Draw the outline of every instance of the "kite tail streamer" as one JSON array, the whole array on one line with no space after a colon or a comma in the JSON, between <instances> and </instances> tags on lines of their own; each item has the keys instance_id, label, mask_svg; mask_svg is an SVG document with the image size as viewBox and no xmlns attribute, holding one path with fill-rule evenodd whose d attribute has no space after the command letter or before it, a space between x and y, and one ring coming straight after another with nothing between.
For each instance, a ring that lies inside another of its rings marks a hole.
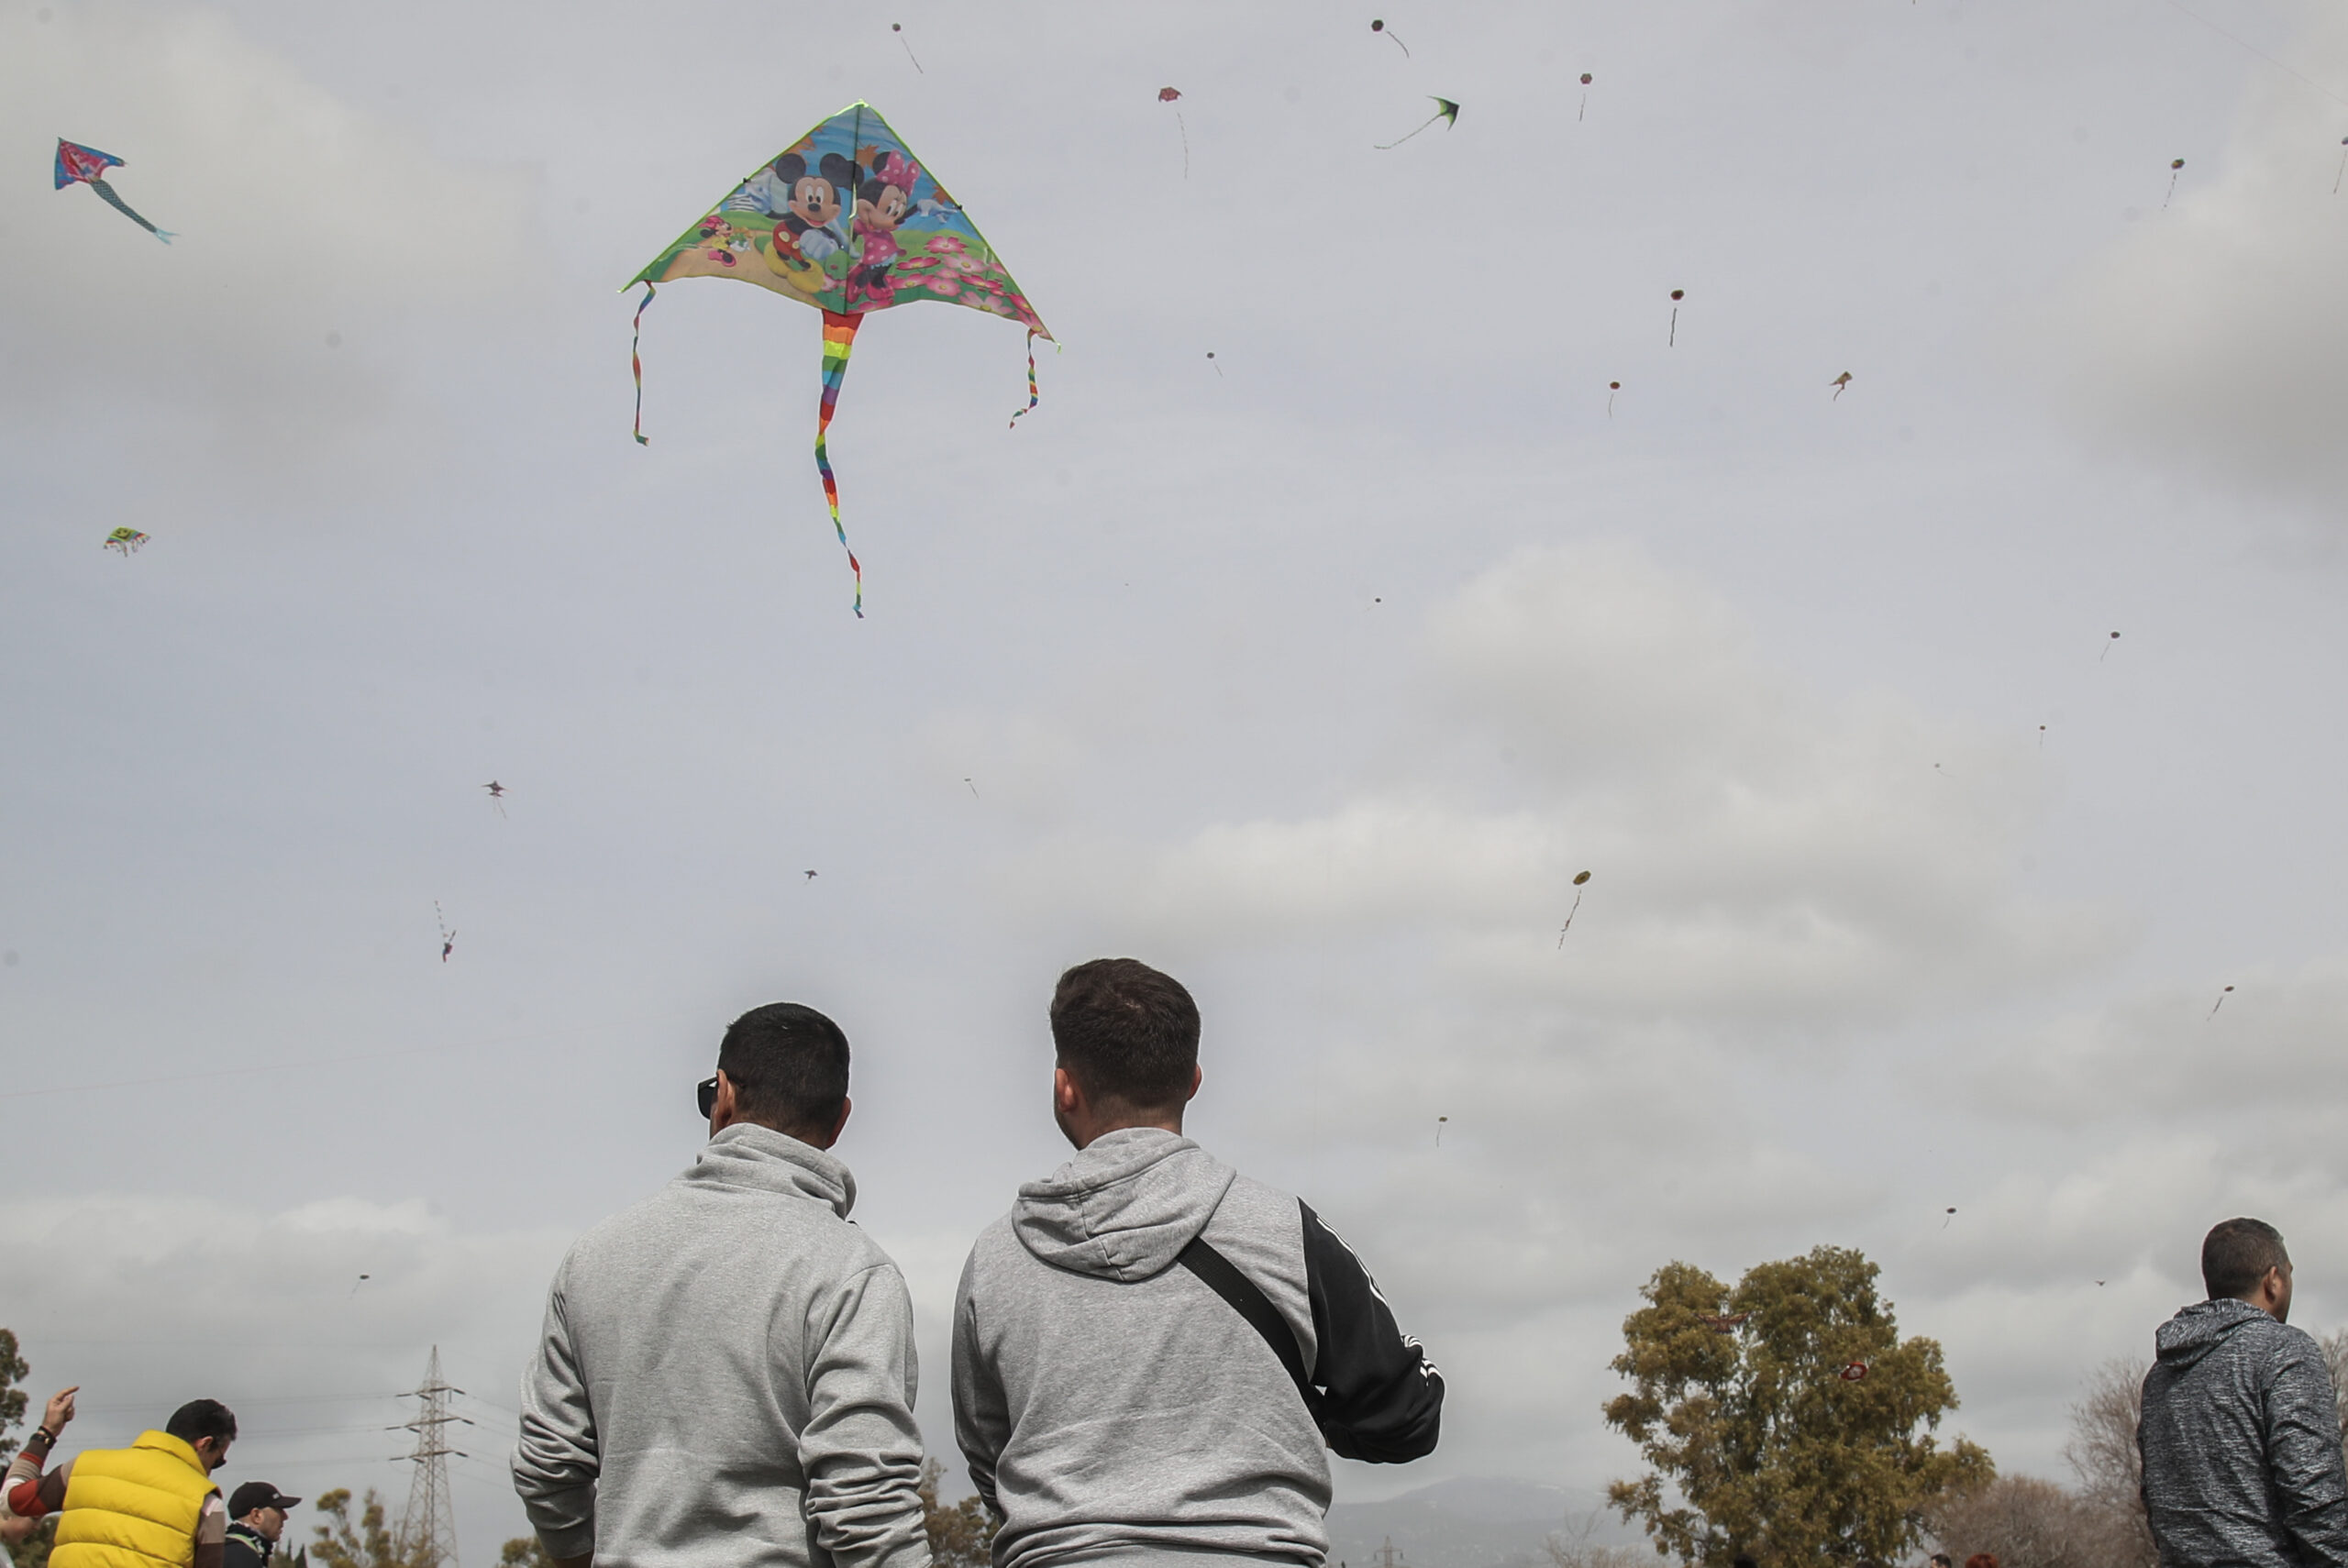
<instances>
[{"instance_id":1,"label":"kite tail streamer","mask_svg":"<svg viewBox=\"0 0 2348 1568\"><path fill-rule=\"evenodd\" d=\"M158 237L161 242L169 244L173 237L172 232L161 230L126 204L103 178L92 178L88 182L93 190L110 205Z\"/></svg>"},{"instance_id":2,"label":"kite tail streamer","mask_svg":"<svg viewBox=\"0 0 2348 1568\"><path fill-rule=\"evenodd\" d=\"M656 288L648 280L646 284L647 293L636 310L631 345L631 362L635 383L635 412L634 436L638 445L648 445L648 438L641 434L641 407L642 387L641 365L639 349L641 317L644 311L653 300Z\"/></svg>"},{"instance_id":3,"label":"kite tail streamer","mask_svg":"<svg viewBox=\"0 0 2348 1568\"><path fill-rule=\"evenodd\" d=\"M1030 402L1025 407L1014 412L1008 427L1015 429L1015 421L1038 404L1039 399L1034 345L1036 335L1031 328L1027 335L1027 364Z\"/></svg>"},{"instance_id":4,"label":"kite tail streamer","mask_svg":"<svg viewBox=\"0 0 2348 1568\"><path fill-rule=\"evenodd\" d=\"M861 315L824 311L821 403L814 453L833 523L855 578L855 614L861 619L861 568L848 544L840 518L836 479L827 457L826 436Z\"/></svg>"}]
</instances>

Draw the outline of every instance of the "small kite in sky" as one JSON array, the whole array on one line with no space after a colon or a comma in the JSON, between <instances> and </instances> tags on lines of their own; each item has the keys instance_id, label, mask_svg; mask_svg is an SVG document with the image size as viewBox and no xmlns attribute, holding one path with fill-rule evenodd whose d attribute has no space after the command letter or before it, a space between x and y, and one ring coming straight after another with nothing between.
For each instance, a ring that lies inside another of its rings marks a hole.
<instances>
[{"instance_id":1,"label":"small kite in sky","mask_svg":"<svg viewBox=\"0 0 2348 1568\"><path fill-rule=\"evenodd\" d=\"M1370 25L1370 29L1374 34L1382 33L1397 43L1408 58L1411 52L1399 36L1388 28L1382 19L1373 19Z\"/></svg>"},{"instance_id":2,"label":"small kite in sky","mask_svg":"<svg viewBox=\"0 0 2348 1568\"><path fill-rule=\"evenodd\" d=\"M1183 150L1183 164L1184 177L1187 181L1189 160L1186 127L1181 112L1178 107L1175 111ZM1169 104L1177 103L1182 95L1179 89L1169 86L1160 88L1157 96L1159 102Z\"/></svg>"},{"instance_id":3,"label":"small kite in sky","mask_svg":"<svg viewBox=\"0 0 2348 1568\"><path fill-rule=\"evenodd\" d=\"M174 237L172 232L162 230L127 205L103 177L108 168L124 166L124 160L94 149L59 138L55 158L54 173L55 188L60 190L75 182L87 183L104 201L167 244Z\"/></svg>"},{"instance_id":4,"label":"small kite in sky","mask_svg":"<svg viewBox=\"0 0 2348 1568\"><path fill-rule=\"evenodd\" d=\"M1214 351L1208 350L1205 357L1216 370L1219 379L1226 379L1216 359Z\"/></svg>"},{"instance_id":5,"label":"small kite in sky","mask_svg":"<svg viewBox=\"0 0 2348 1568\"><path fill-rule=\"evenodd\" d=\"M1594 81L1592 73L1585 72L1579 76L1579 82L1584 90L1577 117L1578 123L1585 118L1589 94L1588 90Z\"/></svg>"},{"instance_id":6,"label":"small kite in sky","mask_svg":"<svg viewBox=\"0 0 2348 1568\"><path fill-rule=\"evenodd\" d=\"M847 542L826 438L858 330L866 314L926 299L975 308L1026 328L1029 401L1012 421L1038 405L1034 342L1052 336L968 215L870 105L859 101L831 116L740 182L629 281L646 285L637 322L661 283L694 277L737 278L822 311L822 381L814 454L832 521L855 578L855 612L861 618L861 569ZM901 429L890 432L890 448L912 461L921 449L917 436ZM746 348L738 369L746 375L761 373L763 361ZM637 390L637 439L642 443L640 359L632 351Z\"/></svg>"},{"instance_id":7,"label":"small kite in sky","mask_svg":"<svg viewBox=\"0 0 2348 1568\"><path fill-rule=\"evenodd\" d=\"M1716 1331L1724 1334L1733 1333L1736 1328L1750 1319L1753 1314L1750 1310L1733 1314L1712 1315L1699 1315L1698 1320Z\"/></svg>"},{"instance_id":8,"label":"small kite in sky","mask_svg":"<svg viewBox=\"0 0 2348 1568\"><path fill-rule=\"evenodd\" d=\"M903 30L901 23L892 22L892 32L897 35L910 61L915 65L917 72L926 74L911 50L909 41L903 38Z\"/></svg>"},{"instance_id":9,"label":"small kite in sky","mask_svg":"<svg viewBox=\"0 0 2348 1568\"><path fill-rule=\"evenodd\" d=\"M1573 904L1570 909L1567 921L1561 929L1558 946L1561 951L1567 933L1570 930L1571 920L1578 911L1582 896L1580 889L1588 884L1591 877L1590 870L1582 870L1573 878L1571 885L1577 889Z\"/></svg>"},{"instance_id":10,"label":"small kite in sky","mask_svg":"<svg viewBox=\"0 0 2348 1568\"><path fill-rule=\"evenodd\" d=\"M448 926L440 907L435 900L436 921L438 924L442 942L441 961L445 964L452 954L455 931Z\"/></svg>"},{"instance_id":11,"label":"small kite in sky","mask_svg":"<svg viewBox=\"0 0 2348 1568\"><path fill-rule=\"evenodd\" d=\"M1610 394L1607 408L1607 413L1610 419L1613 416L1615 397L1623 386L1619 381L1610 381L1609 385Z\"/></svg>"},{"instance_id":12,"label":"small kite in sky","mask_svg":"<svg viewBox=\"0 0 2348 1568\"><path fill-rule=\"evenodd\" d=\"M2339 171L2336 174L2334 190L2332 193L2336 196L2340 193L2342 177L2348 177L2348 137L2342 137L2342 141L2343 151Z\"/></svg>"},{"instance_id":13,"label":"small kite in sky","mask_svg":"<svg viewBox=\"0 0 2348 1568\"><path fill-rule=\"evenodd\" d=\"M2236 988L2230 984L2223 987L2205 1021L2214 1018L2227 995L2232 993Z\"/></svg>"},{"instance_id":14,"label":"small kite in sky","mask_svg":"<svg viewBox=\"0 0 2348 1568\"><path fill-rule=\"evenodd\" d=\"M976 790L972 776L966 776L964 781L970 790L974 799L980 799L979 793Z\"/></svg>"},{"instance_id":15,"label":"small kite in sky","mask_svg":"<svg viewBox=\"0 0 2348 1568\"><path fill-rule=\"evenodd\" d=\"M814 869L808 869L803 872L804 878L811 881L816 878L818 874Z\"/></svg>"},{"instance_id":16,"label":"small kite in sky","mask_svg":"<svg viewBox=\"0 0 2348 1568\"><path fill-rule=\"evenodd\" d=\"M1456 103L1438 96L1429 95L1439 105L1437 112L1425 122L1394 143L1377 145L1377 149L1390 149L1410 140L1439 120L1446 121L1448 127L1455 127L1460 105Z\"/></svg>"},{"instance_id":17,"label":"small kite in sky","mask_svg":"<svg viewBox=\"0 0 2348 1568\"><path fill-rule=\"evenodd\" d=\"M2185 159L2174 159L2171 165L2172 172L2171 182L2164 201L2164 210L2166 210L2175 190L2181 171L2185 165Z\"/></svg>"},{"instance_id":18,"label":"small kite in sky","mask_svg":"<svg viewBox=\"0 0 2348 1568\"><path fill-rule=\"evenodd\" d=\"M1852 1382L1862 1380L1867 1375L1869 1368L1866 1363L1854 1361L1845 1364L1837 1375L1844 1381Z\"/></svg>"},{"instance_id":19,"label":"small kite in sky","mask_svg":"<svg viewBox=\"0 0 2348 1568\"><path fill-rule=\"evenodd\" d=\"M2110 633L2103 653L2099 655L2099 663L2107 658L2112 644L2119 640L2121 635L2121 632L2115 630Z\"/></svg>"},{"instance_id":20,"label":"small kite in sky","mask_svg":"<svg viewBox=\"0 0 2348 1568\"><path fill-rule=\"evenodd\" d=\"M1852 373L1846 370L1843 372L1829 384L1834 388L1833 397L1829 401L1837 401L1853 379Z\"/></svg>"},{"instance_id":21,"label":"small kite in sky","mask_svg":"<svg viewBox=\"0 0 2348 1568\"><path fill-rule=\"evenodd\" d=\"M1667 337L1667 347L1676 347L1676 324L1679 304L1685 299L1685 289L1672 289L1669 295L1672 304L1669 331Z\"/></svg>"},{"instance_id":22,"label":"small kite in sky","mask_svg":"<svg viewBox=\"0 0 2348 1568\"><path fill-rule=\"evenodd\" d=\"M1435 1136L1435 1146L1440 1148L1443 1127L1448 1121L1447 1115L1439 1115L1437 1119L1437 1125Z\"/></svg>"},{"instance_id":23,"label":"small kite in sky","mask_svg":"<svg viewBox=\"0 0 2348 1568\"><path fill-rule=\"evenodd\" d=\"M104 547L116 551L127 558L149 541L150 536L127 526L121 526L113 530L103 542Z\"/></svg>"},{"instance_id":24,"label":"small kite in sky","mask_svg":"<svg viewBox=\"0 0 2348 1568\"><path fill-rule=\"evenodd\" d=\"M350 1295L355 1296L360 1286L371 1279L371 1274L361 1273L357 1277L351 1288Z\"/></svg>"},{"instance_id":25,"label":"small kite in sky","mask_svg":"<svg viewBox=\"0 0 2348 1568\"><path fill-rule=\"evenodd\" d=\"M2043 752L2048 727L2045 723L2041 723L2038 727L2039 750Z\"/></svg>"},{"instance_id":26,"label":"small kite in sky","mask_svg":"<svg viewBox=\"0 0 2348 1568\"><path fill-rule=\"evenodd\" d=\"M1943 1230L1945 1231L1953 1221L1953 1218L1958 1210L1954 1207L1950 1207L1945 1209L1945 1214L1948 1218L1944 1219Z\"/></svg>"},{"instance_id":27,"label":"small kite in sky","mask_svg":"<svg viewBox=\"0 0 2348 1568\"><path fill-rule=\"evenodd\" d=\"M483 787L489 795L501 818L506 815L502 803L503 795L506 792L505 788L498 781L493 779Z\"/></svg>"}]
</instances>

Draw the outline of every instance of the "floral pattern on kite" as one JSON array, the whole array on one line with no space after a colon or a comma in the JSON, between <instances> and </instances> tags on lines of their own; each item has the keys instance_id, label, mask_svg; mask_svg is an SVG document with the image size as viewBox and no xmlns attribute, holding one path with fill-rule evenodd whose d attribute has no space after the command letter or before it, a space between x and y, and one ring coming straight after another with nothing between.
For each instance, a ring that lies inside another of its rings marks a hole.
<instances>
[{"instance_id":1,"label":"floral pattern on kite","mask_svg":"<svg viewBox=\"0 0 2348 1568\"><path fill-rule=\"evenodd\" d=\"M1050 334L994 252L954 199L869 105L858 103L828 118L738 184L638 274L634 282L658 283L700 276L737 278L835 313L855 315L925 299L961 304L1016 322L1047 340Z\"/></svg>"}]
</instances>

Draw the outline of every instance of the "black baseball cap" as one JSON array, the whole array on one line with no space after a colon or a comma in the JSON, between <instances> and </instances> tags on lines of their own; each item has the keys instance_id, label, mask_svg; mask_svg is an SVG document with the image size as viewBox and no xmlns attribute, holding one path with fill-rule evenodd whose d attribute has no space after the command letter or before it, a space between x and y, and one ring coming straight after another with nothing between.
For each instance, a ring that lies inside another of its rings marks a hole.
<instances>
[{"instance_id":1,"label":"black baseball cap","mask_svg":"<svg viewBox=\"0 0 2348 1568\"><path fill-rule=\"evenodd\" d=\"M283 1496L271 1484L260 1481L249 1481L238 1486L229 1500L228 1512L231 1518L241 1518L256 1509L270 1508L287 1511L299 1505L302 1498Z\"/></svg>"}]
</instances>

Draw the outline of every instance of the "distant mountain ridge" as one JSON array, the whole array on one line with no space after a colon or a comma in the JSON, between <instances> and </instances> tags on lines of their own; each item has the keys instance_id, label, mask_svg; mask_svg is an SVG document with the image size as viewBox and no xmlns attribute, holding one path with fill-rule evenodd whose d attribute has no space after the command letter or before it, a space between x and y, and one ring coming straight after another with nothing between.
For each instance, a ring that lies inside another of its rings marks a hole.
<instances>
[{"instance_id":1,"label":"distant mountain ridge","mask_svg":"<svg viewBox=\"0 0 2348 1568\"><path fill-rule=\"evenodd\" d=\"M1645 1539L1606 1507L1601 1491L1563 1487L1512 1479L1477 1477L1443 1481L1379 1502L1336 1504L1327 1517L1332 1558L1348 1568L1379 1568L1375 1555L1389 1539L1401 1559L1395 1568L1551 1568L1543 1542L1553 1531L1577 1535L1596 1513L1588 1539L1594 1543L1630 1543Z\"/></svg>"}]
</instances>

